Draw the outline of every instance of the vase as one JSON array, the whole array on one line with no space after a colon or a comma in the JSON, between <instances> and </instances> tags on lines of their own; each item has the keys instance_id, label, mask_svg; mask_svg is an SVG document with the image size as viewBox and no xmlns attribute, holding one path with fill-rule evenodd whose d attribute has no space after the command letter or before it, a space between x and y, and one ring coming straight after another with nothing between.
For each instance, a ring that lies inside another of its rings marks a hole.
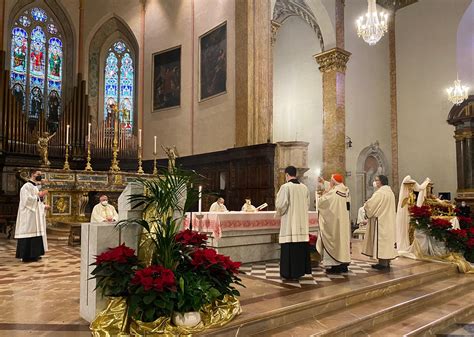
<instances>
[{"instance_id":1,"label":"vase","mask_svg":"<svg viewBox=\"0 0 474 337\"><path fill-rule=\"evenodd\" d=\"M186 327L193 327L197 325L201 322L201 317L200 312L188 312L184 313L174 312L172 316L172 319L173 323L177 326Z\"/></svg>"}]
</instances>

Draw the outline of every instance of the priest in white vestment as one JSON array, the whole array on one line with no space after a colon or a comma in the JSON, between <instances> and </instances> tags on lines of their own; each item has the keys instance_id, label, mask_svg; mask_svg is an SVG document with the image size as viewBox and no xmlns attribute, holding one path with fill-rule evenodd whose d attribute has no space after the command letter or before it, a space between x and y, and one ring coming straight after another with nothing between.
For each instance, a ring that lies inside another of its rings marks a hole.
<instances>
[{"instance_id":1,"label":"priest in white vestment","mask_svg":"<svg viewBox=\"0 0 474 337\"><path fill-rule=\"evenodd\" d=\"M244 212L257 212L258 210L251 202L251 198L249 197L247 198L245 198L245 203L242 207L241 211Z\"/></svg>"},{"instance_id":2,"label":"priest in white vestment","mask_svg":"<svg viewBox=\"0 0 474 337\"><path fill-rule=\"evenodd\" d=\"M209 210L209 212L228 212L228 211L224 203L225 202L224 198L220 197L219 197L216 202L214 202L211 206Z\"/></svg>"},{"instance_id":3,"label":"priest in white vestment","mask_svg":"<svg viewBox=\"0 0 474 337\"><path fill-rule=\"evenodd\" d=\"M16 258L21 258L23 262L33 262L39 260L43 254L44 256L46 244L42 242L46 232L46 223L45 210L50 208L43 203L42 199L48 192L47 190L39 191L37 185L42 179L42 175L40 170L34 169L30 171L30 179L24 184L20 190L20 199L16 222L15 237L17 240Z\"/></svg>"},{"instance_id":4,"label":"priest in white vestment","mask_svg":"<svg viewBox=\"0 0 474 337\"><path fill-rule=\"evenodd\" d=\"M275 205L276 211L276 216L281 216L281 223L279 237L279 242L281 246L280 261L280 273L281 277L289 280L295 280L307 274L311 274L311 266L309 244L309 223L308 214L310 199L309 189L304 185L300 183L296 177L297 171L294 166L288 166L285 170L285 175L286 183L281 186L277 194Z\"/></svg>"},{"instance_id":5,"label":"priest in white vestment","mask_svg":"<svg viewBox=\"0 0 474 337\"><path fill-rule=\"evenodd\" d=\"M323 259L322 261L325 267L332 267L326 272L333 273L349 272L347 266L351 263L350 250L351 227L347 204L349 195L349 190L343 183L343 176L339 174L333 174L331 178L331 189L320 197L318 204L319 218L319 226L320 230L317 241L316 248Z\"/></svg>"},{"instance_id":6,"label":"priest in white vestment","mask_svg":"<svg viewBox=\"0 0 474 337\"><path fill-rule=\"evenodd\" d=\"M388 183L388 178L383 175L378 175L375 179L377 189L369 200L365 203L364 207L369 221L367 227L364 244L363 254L379 260L377 264L372 265L373 268L380 270L390 269L390 260L394 259L398 256L396 247L395 197L394 194Z\"/></svg>"},{"instance_id":7,"label":"priest in white vestment","mask_svg":"<svg viewBox=\"0 0 474 337\"><path fill-rule=\"evenodd\" d=\"M94 206L91 216L90 222L92 223L109 222L113 222L118 220L118 214L113 205L108 204L108 197L105 195L100 195L100 203Z\"/></svg>"}]
</instances>

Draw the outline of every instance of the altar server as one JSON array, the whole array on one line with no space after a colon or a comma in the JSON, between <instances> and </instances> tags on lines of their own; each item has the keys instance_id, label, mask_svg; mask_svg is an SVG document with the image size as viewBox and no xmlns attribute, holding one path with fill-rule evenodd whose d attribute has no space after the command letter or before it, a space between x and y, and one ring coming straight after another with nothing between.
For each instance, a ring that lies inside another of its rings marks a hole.
<instances>
[{"instance_id":1,"label":"altar server","mask_svg":"<svg viewBox=\"0 0 474 337\"><path fill-rule=\"evenodd\" d=\"M367 230L362 254L378 259L378 263L371 266L379 270L390 269L389 261L397 257L396 245L395 198L394 194L388 183L388 178L383 175L378 175L375 179L377 189L370 199L366 202L364 206L368 220Z\"/></svg>"},{"instance_id":2,"label":"altar server","mask_svg":"<svg viewBox=\"0 0 474 337\"><path fill-rule=\"evenodd\" d=\"M15 238L18 239L17 244L16 257L21 258L23 262L33 262L38 260L44 255L46 246L43 242L43 237L46 232L46 223L45 210L49 208L42 201L48 192L47 190L39 191L37 185L42 179L42 175L40 170L34 169L30 171L30 179L24 184L20 190L20 199L17 216L15 234Z\"/></svg>"},{"instance_id":3,"label":"altar server","mask_svg":"<svg viewBox=\"0 0 474 337\"><path fill-rule=\"evenodd\" d=\"M294 166L288 166L285 170L285 175L286 183L281 186L276 198L275 206L276 208L276 216L281 216L281 224L279 236L279 242L281 246L280 265L280 274L283 278L292 280L297 279L306 274L311 274L311 267L309 246L308 242L309 238L309 233L308 212L310 199L309 192L306 186L300 183L296 177L297 171Z\"/></svg>"},{"instance_id":4,"label":"altar server","mask_svg":"<svg viewBox=\"0 0 474 337\"><path fill-rule=\"evenodd\" d=\"M332 267L326 272L335 273L348 272L348 266L351 260L350 255L350 246L351 228L347 203L349 195L349 189L343 184L343 176L339 174L333 174L330 181L331 189L320 197L318 206L319 210L319 221L320 233L318 237L316 248L323 258L323 263L325 267Z\"/></svg>"},{"instance_id":5,"label":"altar server","mask_svg":"<svg viewBox=\"0 0 474 337\"><path fill-rule=\"evenodd\" d=\"M94 206L91 216L91 223L106 222L113 222L118 220L118 215L113 205L108 204L108 197L105 195L100 195L100 203Z\"/></svg>"},{"instance_id":6,"label":"altar server","mask_svg":"<svg viewBox=\"0 0 474 337\"><path fill-rule=\"evenodd\" d=\"M220 197L219 197L216 202L213 203L210 208L209 212L228 212L228 211L224 203L224 198Z\"/></svg>"}]
</instances>

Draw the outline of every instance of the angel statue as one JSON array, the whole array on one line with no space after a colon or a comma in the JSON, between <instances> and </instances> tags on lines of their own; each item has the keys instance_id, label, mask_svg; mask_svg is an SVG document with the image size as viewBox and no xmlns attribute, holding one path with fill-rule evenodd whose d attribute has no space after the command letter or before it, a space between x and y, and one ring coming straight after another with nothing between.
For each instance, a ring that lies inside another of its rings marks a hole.
<instances>
[{"instance_id":1,"label":"angel statue","mask_svg":"<svg viewBox=\"0 0 474 337\"><path fill-rule=\"evenodd\" d=\"M40 156L40 166L43 167L49 167L51 163L48 159L48 143L51 138L55 136L56 132L54 132L51 136L49 132L43 132L42 135L38 132L37 137L37 149Z\"/></svg>"},{"instance_id":2,"label":"angel statue","mask_svg":"<svg viewBox=\"0 0 474 337\"><path fill-rule=\"evenodd\" d=\"M162 145L163 150L164 150L168 157L168 170L171 171L172 171L175 166L176 157L177 159L179 156L179 154L174 144L173 147L165 147Z\"/></svg>"}]
</instances>

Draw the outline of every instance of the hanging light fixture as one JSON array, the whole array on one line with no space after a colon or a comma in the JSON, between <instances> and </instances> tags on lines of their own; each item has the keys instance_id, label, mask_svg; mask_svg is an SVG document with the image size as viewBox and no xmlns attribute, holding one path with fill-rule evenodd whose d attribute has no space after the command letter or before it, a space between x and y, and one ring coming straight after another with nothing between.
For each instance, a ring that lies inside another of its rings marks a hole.
<instances>
[{"instance_id":1,"label":"hanging light fixture","mask_svg":"<svg viewBox=\"0 0 474 337\"><path fill-rule=\"evenodd\" d=\"M374 45L381 39L384 34L388 29L387 20L388 22L388 14L383 12L377 14L376 0L368 0L368 11L365 16L366 17L362 16L356 21L357 25L357 32L358 36L363 38L369 45Z\"/></svg>"},{"instance_id":2,"label":"hanging light fixture","mask_svg":"<svg viewBox=\"0 0 474 337\"><path fill-rule=\"evenodd\" d=\"M468 93L469 87L461 85L461 81L459 80L457 75L457 79L454 82L454 86L447 89L448 96L449 102L450 100L453 104L457 105L461 104L464 100L468 98Z\"/></svg>"}]
</instances>

